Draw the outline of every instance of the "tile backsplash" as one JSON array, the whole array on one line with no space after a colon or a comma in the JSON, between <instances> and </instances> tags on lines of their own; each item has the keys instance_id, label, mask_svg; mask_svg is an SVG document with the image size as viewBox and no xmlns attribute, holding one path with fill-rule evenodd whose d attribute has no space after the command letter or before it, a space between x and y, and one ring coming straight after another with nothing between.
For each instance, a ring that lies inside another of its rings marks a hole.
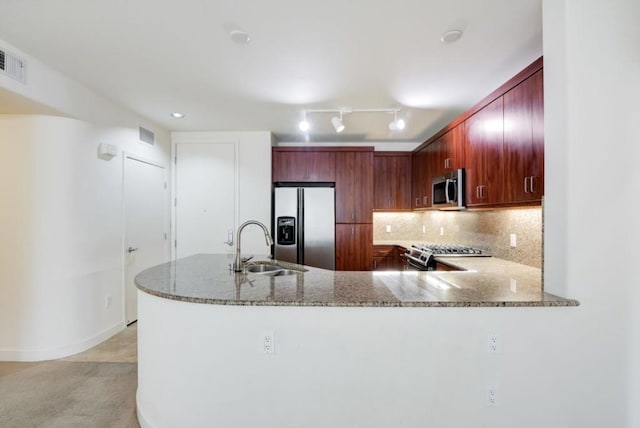
<instances>
[{"instance_id":1,"label":"tile backsplash","mask_svg":"<svg viewBox=\"0 0 640 428\"><path fill-rule=\"evenodd\" d=\"M542 267L542 210L539 206L531 208L514 208L483 211L433 211L402 213L374 213L374 241L397 240L411 240L425 242L450 243L462 244L477 247L497 257L540 268ZM516 248L511 248L510 242L510 234L516 234Z\"/></svg>"}]
</instances>

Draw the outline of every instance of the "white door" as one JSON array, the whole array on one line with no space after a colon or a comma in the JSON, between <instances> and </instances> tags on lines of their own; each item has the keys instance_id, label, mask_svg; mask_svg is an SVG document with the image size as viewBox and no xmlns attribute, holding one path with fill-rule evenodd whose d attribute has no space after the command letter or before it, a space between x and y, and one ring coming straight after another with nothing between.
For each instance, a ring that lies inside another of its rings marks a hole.
<instances>
[{"instance_id":1,"label":"white door","mask_svg":"<svg viewBox=\"0 0 640 428\"><path fill-rule=\"evenodd\" d=\"M176 165L175 188L176 203L175 214L176 232L175 253L176 259L199 253L214 253L219 254L232 253L234 249L232 245L236 212L236 192L235 143L176 143Z\"/></svg>"},{"instance_id":2,"label":"white door","mask_svg":"<svg viewBox=\"0 0 640 428\"><path fill-rule=\"evenodd\" d=\"M134 282L135 276L142 270L167 261L167 246L166 213L167 209L166 188L166 173L164 168L126 155L124 169L124 237L125 271L125 319L127 324L137 320L137 289Z\"/></svg>"}]
</instances>

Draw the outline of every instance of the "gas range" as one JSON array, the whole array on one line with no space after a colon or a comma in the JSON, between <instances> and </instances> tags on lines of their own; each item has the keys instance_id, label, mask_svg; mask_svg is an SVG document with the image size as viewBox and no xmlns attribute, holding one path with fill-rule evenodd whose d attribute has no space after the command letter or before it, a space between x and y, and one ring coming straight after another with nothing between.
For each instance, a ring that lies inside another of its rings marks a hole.
<instances>
[{"instance_id":1,"label":"gas range","mask_svg":"<svg viewBox=\"0 0 640 428\"><path fill-rule=\"evenodd\" d=\"M479 249L468 246L453 244L422 243L413 245L405 252L408 264L411 268L421 270L433 270L435 266L434 256L441 257L485 257L490 256Z\"/></svg>"}]
</instances>

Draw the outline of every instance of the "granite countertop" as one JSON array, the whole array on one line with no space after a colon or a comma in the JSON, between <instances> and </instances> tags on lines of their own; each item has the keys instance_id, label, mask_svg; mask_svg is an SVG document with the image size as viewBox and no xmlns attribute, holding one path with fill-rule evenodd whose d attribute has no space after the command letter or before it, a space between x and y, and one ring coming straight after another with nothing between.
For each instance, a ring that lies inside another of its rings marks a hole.
<instances>
[{"instance_id":1,"label":"granite countertop","mask_svg":"<svg viewBox=\"0 0 640 428\"><path fill-rule=\"evenodd\" d=\"M561 298L541 291L541 270L492 257L460 257L453 260L449 257L445 262L465 270L431 272L403 271L341 272L277 262L283 268L300 270L289 275L269 276L263 274L237 273L231 271L229 266L233 261L233 255L211 254L198 254L147 269L136 276L135 283L140 290L153 295L174 300L197 303L228 305L309 306L426 307L491 307L514 306L578 306L579 301Z\"/></svg>"}]
</instances>

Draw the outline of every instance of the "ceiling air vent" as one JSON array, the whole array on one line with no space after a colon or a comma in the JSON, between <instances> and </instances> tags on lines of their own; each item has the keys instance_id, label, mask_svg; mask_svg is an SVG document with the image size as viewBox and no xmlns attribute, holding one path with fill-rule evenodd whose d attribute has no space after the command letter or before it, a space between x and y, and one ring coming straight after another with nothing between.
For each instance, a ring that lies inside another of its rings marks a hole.
<instances>
[{"instance_id":1,"label":"ceiling air vent","mask_svg":"<svg viewBox=\"0 0 640 428\"><path fill-rule=\"evenodd\" d=\"M0 50L0 73L8 76L23 83L27 82L26 81L26 65L24 61L18 57L7 52L3 50Z\"/></svg>"},{"instance_id":2,"label":"ceiling air vent","mask_svg":"<svg viewBox=\"0 0 640 428\"><path fill-rule=\"evenodd\" d=\"M155 145L155 134L151 131L141 126L139 126L139 140L144 143L151 145Z\"/></svg>"}]
</instances>

